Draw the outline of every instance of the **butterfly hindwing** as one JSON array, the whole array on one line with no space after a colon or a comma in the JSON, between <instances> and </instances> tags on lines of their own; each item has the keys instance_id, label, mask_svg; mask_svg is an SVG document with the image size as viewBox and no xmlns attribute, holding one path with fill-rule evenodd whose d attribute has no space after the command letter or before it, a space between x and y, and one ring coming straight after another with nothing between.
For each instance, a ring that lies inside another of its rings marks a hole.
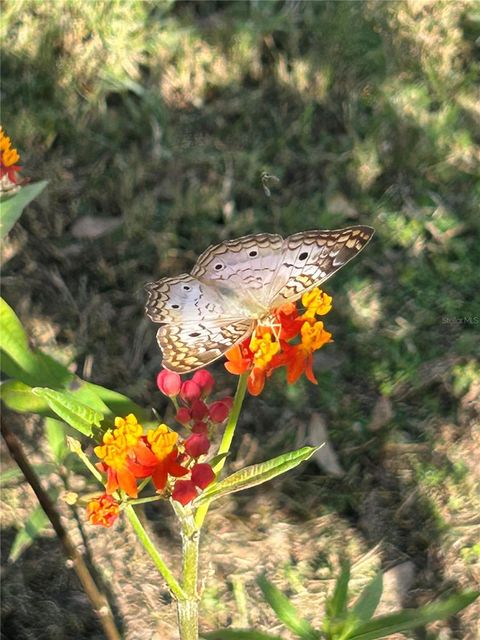
<instances>
[{"instance_id":1,"label":"butterfly hindwing","mask_svg":"<svg viewBox=\"0 0 480 640\"><path fill-rule=\"evenodd\" d=\"M250 319L244 319L229 323L221 318L215 321L204 321L188 326L181 324L168 324L161 327L157 333L157 339L163 354L162 365L169 370L180 373L187 373L207 365L220 357L229 349L252 333L254 325L254 321Z\"/></svg>"}]
</instances>

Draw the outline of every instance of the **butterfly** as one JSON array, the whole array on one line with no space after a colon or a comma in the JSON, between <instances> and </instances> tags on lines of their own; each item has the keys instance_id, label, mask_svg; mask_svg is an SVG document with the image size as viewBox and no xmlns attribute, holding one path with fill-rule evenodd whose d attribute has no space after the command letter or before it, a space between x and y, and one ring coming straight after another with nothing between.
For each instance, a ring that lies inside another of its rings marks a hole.
<instances>
[{"instance_id":1,"label":"butterfly","mask_svg":"<svg viewBox=\"0 0 480 640\"><path fill-rule=\"evenodd\" d=\"M188 373L210 364L231 348L251 335L258 324L270 324L273 311L287 302L295 302L306 292L323 283L364 248L374 233L374 229L367 226L354 226L337 230L316 230L297 233L285 238L277 234L264 233L248 235L212 246L201 254L191 272L145 284L148 295L146 312L151 321L162 324L156 338L163 353L163 366L170 371Z\"/></svg>"}]
</instances>

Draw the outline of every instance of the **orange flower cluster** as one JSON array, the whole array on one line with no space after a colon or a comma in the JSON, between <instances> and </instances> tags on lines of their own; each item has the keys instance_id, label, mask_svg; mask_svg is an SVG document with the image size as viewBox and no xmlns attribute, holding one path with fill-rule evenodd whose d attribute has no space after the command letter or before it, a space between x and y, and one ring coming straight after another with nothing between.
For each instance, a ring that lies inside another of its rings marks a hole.
<instances>
[{"instance_id":1,"label":"orange flower cluster","mask_svg":"<svg viewBox=\"0 0 480 640\"><path fill-rule=\"evenodd\" d=\"M16 184L16 174L20 169L20 167L16 163L21 159L16 149L12 148L10 138L4 134L2 127L0 127L0 180L3 180L4 176L12 183Z\"/></svg>"},{"instance_id":2,"label":"orange flower cluster","mask_svg":"<svg viewBox=\"0 0 480 640\"><path fill-rule=\"evenodd\" d=\"M107 494L103 494L102 496L91 501L87 506L86 512L87 518L91 524L104 526L105 527L111 527L118 517L120 510L120 506L116 500L111 496Z\"/></svg>"},{"instance_id":3,"label":"orange flower cluster","mask_svg":"<svg viewBox=\"0 0 480 640\"><path fill-rule=\"evenodd\" d=\"M144 434L143 428L132 413L125 417L115 417L115 428L104 434L101 444L94 448L95 454L103 461L97 464L97 468L106 474L106 494L99 499L90 502L87 508L87 517L92 524L110 526L118 515L118 502L111 496L120 489L133 499L138 496L137 480L151 477L154 485L159 493L167 488L174 499L186 504L195 498L197 488L204 489L213 481L215 476L209 464L198 462L198 458L208 451L209 443L200 448L192 445L189 440L181 441L177 433L169 429L167 425L161 424L155 429L150 429ZM184 484L176 486L176 479L190 474L191 479L186 481L190 490L187 497Z\"/></svg>"},{"instance_id":4,"label":"orange flower cluster","mask_svg":"<svg viewBox=\"0 0 480 640\"><path fill-rule=\"evenodd\" d=\"M248 389L251 395L259 395L263 390L266 378L270 376L274 369L286 366L287 382L293 385L303 373L312 383L318 384L313 372L313 352L319 349L325 344L332 341L331 333L325 330L323 322L316 317L328 314L332 307L332 298L316 287L303 295L301 302L304 309L302 314L294 303L287 303L274 311L271 315L269 325L265 326L258 326L253 334L243 342L229 350L226 355L227 359L225 366L230 373L240 375L249 370Z\"/></svg>"}]
</instances>

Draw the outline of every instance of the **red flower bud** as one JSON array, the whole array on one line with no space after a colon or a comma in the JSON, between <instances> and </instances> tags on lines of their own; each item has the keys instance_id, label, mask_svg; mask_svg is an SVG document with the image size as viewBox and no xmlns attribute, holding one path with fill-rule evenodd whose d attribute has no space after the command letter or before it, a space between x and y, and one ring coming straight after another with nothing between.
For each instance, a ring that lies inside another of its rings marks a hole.
<instances>
[{"instance_id":1,"label":"red flower bud","mask_svg":"<svg viewBox=\"0 0 480 640\"><path fill-rule=\"evenodd\" d=\"M180 391L182 384L180 376L176 373L163 369L157 376L156 380L157 386L161 392L165 395L169 397L176 397Z\"/></svg>"},{"instance_id":2,"label":"red flower bud","mask_svg":"<svg viewBox=\"0 0 480 640\"><path fill-rule=\"evenodd\" d=\"M191 480L177 480L175 484L174 488L172 492L172 498L180 503L184 506L193 500L197 495L197 491L194 484Z\"/></svg>"},{"instance_id":3,"label":"red flower bud","mask_svg":"<svg viewBox=\"0 0 480 640\"><path fill-rule=\"evenodd\" d=\"M221 399L221 402L226 403L230 410L233 406L234 402L234 398L230 396L226 396L226 397Z\"/></svg>"},{"instance_id":4,"label":"red flower bud","mask_svg":"<svg viewBox=\"0 0 480 640\"><path fill-rule=\"evenodd\" d=\"M192 433L207 434L208 434L208 428L206 423L201 421L197 421L199 422L195 422L192 428Z\"/></svg>"},{"instance_id":5,"label":"red flower bud","mask_svg":"<svg viewBox=\"0 0 480 640\"><path fill-rule=\"evenodd\" d=\"M179 423L183 425L187 425L191 420L192 418L190 410L184 407L180 407L182 408L179 408L176 414L176 419Z\"/></svg>"},{"instance_id":6,"label":"red flower bud","mask_svg":"<svg viewBox=\"0 0 480 640\"><path fill-rule=\"evenodd\" d=\"M192 381L199 385L202 391L202 394L204 397L209 395L212 391L215 384L215 381L212 375L206 369L201 369L196 372L193 376Z\"/></svg>"},{"instance_id":7,"label":"red flower bud","mask_svg":"<svg viewBox=\"0 0 480 640\"><path fill-rule=\"evenodd\" d=\"M217 423L223 423L227 418L229 414L230 410L230 406L226 402L222 401L216 401L209 405L209 415L212 422Z\"/></svg>"},{"instance_id":8,"label":"red flower bud","mask_svg":"<svg viewBox=\"0 0 480 640\"><path fill-rule=\"evenodd\" d=\"M201 489L205 489L215 479L215 475L210 465L206 463L198 463L192 468L191 477L192 481L197 487Z\"/></svg>"},{"instance_id":9,"label":"red flower bud","mask_svg":"<svg viewBox=\"0 0 480 640\"><path fill-rule=\"evenodd\" d=\"M189 436L185 442L185 450L191 457L196 459L202 455L205 455L208 451L210 446L210 442L205 434L198 433L194 433Z\"/></svg>"},{"instance_id":10,"label":"red flower bud","mask_svg":"<svg viewBox=\"0 0 480 640\"><path fill-rule=\"evenodd\" d=\"M201 388L197 383L192 380L187 380L182 384L180 392L180 396L183 400L189 404L200 398L201 394Z\"/></svg>"},{"instance_id":11,"label":"red flower bud","mask_svg":"<svg viewBox=\"0 0 480 640\"><path fill-rule=\"evenodd\" d=\"M202 421L208 414L208 407L202 400L197 400L192 403L191 412L192 418L196 421Z\"/></svg>"}]
</instances>

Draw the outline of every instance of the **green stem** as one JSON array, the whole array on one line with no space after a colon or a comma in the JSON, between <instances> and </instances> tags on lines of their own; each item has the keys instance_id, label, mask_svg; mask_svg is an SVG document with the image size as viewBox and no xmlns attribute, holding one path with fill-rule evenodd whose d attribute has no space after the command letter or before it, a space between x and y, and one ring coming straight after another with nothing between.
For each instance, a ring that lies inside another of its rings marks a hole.
<instances>
[{"instance_id":1,"label":"green stem","mask_svg":"<svg viewBox=\"0 0 480 640\"><path fill-rule=\"evenodd\" d=\"M165 580L172 593L178 601L186 599L186 594L162 559L157 549L139 519L134 509L131 505L127 505L124 510L139 539L147 552L149 554L158 570Z\"/></svg>"},{"instance_id":2,"label":"green stem","mask_svg":"<svg viewBox=\"0 0 480 640\"><path fill-rule=\"evenodd\" d=\"M163 496L157 494L157 495L134 499L129 499L128 502L129 505L134 505L143 504L149 502L159 501L159 500L163 499Z\"/></svg>"},{"instance_id":3,"label":"green stem","mask_svg":"<svg viewBox=\"0 0 480 640\"><path fill-rule=\"evenodd\" d=\"M249 372L247 371L241 375L239 379L232 409L222 439L220 446L218 450L218 454L226 454L229 452L244 399L247 387ZM208 502L198 508L195 517L195 524L198 530L201 528L209 508ZM225 463L227 455L214 466L213 470L218 477Z\"/></svg>"},{"instance_id":4,"label":"green stem","mask_svg":"<svg viewBox=\"0 0 480 640\"><path fill-rule=\"evenodd\" d=\"M180 636L181 640L198 640L198 611L199 597L197 589L199 549L199 542L200 532L196 529L192 514L185 515L179 517L182 527L181 533L182 543L182 586L185 593L185 598L177 600L177 613Z\"/></svg>"},{"instance_id":5,"label":"green stem","mask_svg":"<svg viewBox=\"0 0 480 640\"><path fill-rule=\"evenodd\" d=\"M82 449L80 442L74 439L75 438L67 437L67 442L71 450L78 455L78 456L83 463L97 480L103 485L104 483L104 479L102 475L98 470L91 462L87 456Z\"/></svg>"}]
</instances>

